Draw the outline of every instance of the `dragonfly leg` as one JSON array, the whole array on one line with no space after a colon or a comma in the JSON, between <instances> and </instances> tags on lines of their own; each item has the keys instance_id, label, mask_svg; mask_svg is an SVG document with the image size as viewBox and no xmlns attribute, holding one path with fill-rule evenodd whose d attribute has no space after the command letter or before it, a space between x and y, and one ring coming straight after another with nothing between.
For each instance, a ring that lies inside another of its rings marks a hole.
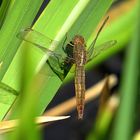
<instances>
[{"instance_id":1,"label":"dragonfly leg","mask_svg":"<svg viewBox=\"0 0 140 140\"><path fill-rule=\"evenodd\" d=\"M66 36L63 42L62 47L63 51L66 52L65 45L66 42L68 38L67 33L66 32Z\"/></svg>"}]
</instances>

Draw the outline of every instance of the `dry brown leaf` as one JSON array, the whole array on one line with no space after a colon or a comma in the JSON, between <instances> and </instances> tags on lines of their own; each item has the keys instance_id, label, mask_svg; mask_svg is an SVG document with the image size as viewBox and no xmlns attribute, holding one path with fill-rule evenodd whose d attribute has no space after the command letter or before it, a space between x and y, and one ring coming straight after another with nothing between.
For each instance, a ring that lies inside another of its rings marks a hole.
<instances>
[{"instance_id":1,"label":"dry brown leaf","mask_svg":"<svg viewBox=\"0 0 140 140\"><path fill-rule=\"evenodd\" d=\"M4 121L0 122L0 134L11 131L16 127L17 127L19 120L6 120L8 121ZM36 122L37 124L41 124L55 121L66 119L70 117L71 116L39 116L41 117L37 117Z\"/></svg>"}]
</instances>

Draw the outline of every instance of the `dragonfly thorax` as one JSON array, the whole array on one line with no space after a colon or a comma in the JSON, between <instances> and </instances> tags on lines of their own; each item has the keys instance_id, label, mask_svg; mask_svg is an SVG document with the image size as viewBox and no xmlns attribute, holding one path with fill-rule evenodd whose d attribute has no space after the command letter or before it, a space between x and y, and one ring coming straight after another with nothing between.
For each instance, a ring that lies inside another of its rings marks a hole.
<instances>
[{"instance_id":1,"label":"dragonfly thorax","mask_svg":"<svg viewBox=\"0 0 140 140\"><path fill-rule=\"evenodd\" d=\"M83 37L79 35L76 35L73 39L73 41L72 41L74 45L79 45L77 44L84 45L85 43L85 41Z\"/></svg>"}]
</instances>

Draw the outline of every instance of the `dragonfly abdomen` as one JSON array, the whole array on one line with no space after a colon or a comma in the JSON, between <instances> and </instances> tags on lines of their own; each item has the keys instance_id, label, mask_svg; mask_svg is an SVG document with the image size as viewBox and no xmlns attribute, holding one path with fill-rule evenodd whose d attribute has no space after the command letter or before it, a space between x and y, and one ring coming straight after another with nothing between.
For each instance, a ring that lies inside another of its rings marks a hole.
<instances>
[{"instance_id":1,"label":"dragonfly abdomen","mask_svg":"<svg viewBox=\"0 0 140 140\"><path fill-rule=\"evenodd\" d=\"M85 73L84 66L78 66L77 68L76 66L75 77L75 88L76 96L76 100L78 115L78 119L82 119L83 117L84 107L85 93Z\"/></svg>"}]
</instances>

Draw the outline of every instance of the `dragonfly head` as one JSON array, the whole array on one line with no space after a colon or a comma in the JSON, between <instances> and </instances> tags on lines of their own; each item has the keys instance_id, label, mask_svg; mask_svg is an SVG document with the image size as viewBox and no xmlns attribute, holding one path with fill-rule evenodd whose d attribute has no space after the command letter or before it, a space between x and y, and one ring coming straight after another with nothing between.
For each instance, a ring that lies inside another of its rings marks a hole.
<instances>
[{"instance_id":1,"label":"dragonfly head","mask_svg":"<svg viewBox=\"0 0 140 140\"><path fill-rule=\"evenodd\" d=\"M83 37L79 35L76 35L73 39L73 44L76 45L80 44L83 45L85 44L85 41Z\"/></svg>"}]
</instances>

